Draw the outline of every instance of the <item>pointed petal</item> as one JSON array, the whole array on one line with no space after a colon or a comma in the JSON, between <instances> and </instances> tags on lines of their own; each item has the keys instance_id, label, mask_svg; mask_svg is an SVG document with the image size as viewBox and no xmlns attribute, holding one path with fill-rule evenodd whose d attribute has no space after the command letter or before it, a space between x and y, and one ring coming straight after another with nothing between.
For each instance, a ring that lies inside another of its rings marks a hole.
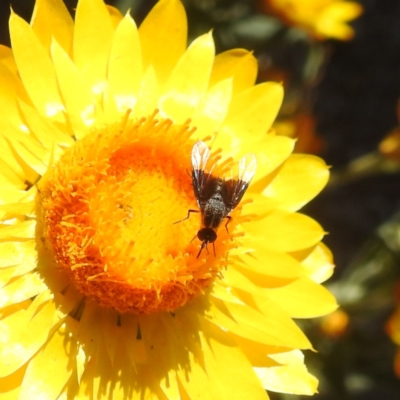
<instances>
[{"instance_id":1,"label":"pointed petal","mask_svg":"<svg viewBox=\"0 0 400 400\"><path fill-rule=\"evenodd\" d=\"M306 268L308 277L314 281L318 283L324 282L331 277L334 271L334 265L332 252L323 243L319 243L310 253L307 257L301 260L302 265ZM296 258L296 254L292 255Z\"/></svg>"},{"instance_id":2,"label":"pointed petal","mask_svg":"<svg viewBox=\"0 0 400 400\"><path fill-rule=\"evenodd\" d=\"M1 187L6 190L10 189L11 190L24 189L26 186L25 179L22 179L16 174L14 169L13 169L2 160L0 158L0 181ZM0 135L0 143L2 138Z\"/></svg>"},{"instance_id":3,"label":"pointed petal","mask_svg":"<svg viewBox=\"0 0 400 400\"><path fill-rule=\"evenodd\" d=\"M18 76L17 69L17 65L16 65L12 51L9 47L0 44L0 62L9 69L9 70L14 76Z\"/></svg>"},{"instance_id":4,"label":"pointed petal","mask_svg":"<svg viewBox=\"0 0 400 400\"><path fill-rule=\"evenodd\" d=\"M233 78L233 93L236 94L254 85L257 75L258 64L256 59L251 52L243 49L232 49L219 54L215 58L210 82L210 86L212 86L218 82L227 78Z\"/></svg>"},{"instance_id":5,"label":"pointed petal","mask_svg":"<svg viewBox=\"0 0 400 400\"><path fill-rule=\"evenodd\" d=\"M157 81L164 83L182 55L185 51L187 44L187 27L186 14L182 4L179 0L161 0L152 9L139 28L139 33L143 51L143 64L146 70L151 64L156 72Z\"/></svg>"},{"instance_id":6,"label":"pointed petal","mask_svg":"<svg viewBox=\"0 0 400 400\"><path fill-rule=\"evenodd\" d=\"M0 147L2 150L2 156L0 162L2 164L2 168L0 168L0 174L3 174L5 178L7 177L10 182L15 184L14 188L25 188L25 185L23 183L27 178L26 172L15 155L15 153L12 149L12 147L9 142L5 138L9 136L7 135L4 137L0 134ZM13 129L8 130L13 132Z\"/></svg>"},{"instance_id":7,"label":"pointed petal","mask_svg":"<svg viewBox=\"0 0 400 400\"><path fill-rule=\"evenodd\" d=\"M49 333L55 322L56 306L53 301L49 301L50 292L44 292L35 298L28 310L21 310L0 321L0 376L6 376L12 373L18 369L31 359L34 354L38 351L47 340Z\"/></svg>"},{"instance_id":8,"label":"pointed petal","mask_svg":"<svg viewBox=\"0 0 400 400\"><path fill-rule=\"evenodd\" d=\"M75 370L76 366L74 359L77 349L77 345L75 336L79 322L68 316L65 321L56 331L48 341L42 351L37 354L29 363L22 385L19 400L30 400L33 398L41 398L56 399L72 374Z\"/></svg>"},{"instance_id":9,"label":"pointed petal","mask_svg":"<svg viewBox=\"0 0 400 400\"><path fill-rule=\"evenodd\" d=\"M75 142L70 136L66 134L50 121L40 117L34 109L26 104L21 102L19 105L27 125L30 130L36 137L42 146L53 153L52 156L57 160L59 155L65 150L65 147L71 147ZM56 144L60 146L55 146Z\"/></svg>"},{"instance_id":10,"label":"pointed petal","mask_svg":"<svg viewBox=\"0 0 400 400\"><path fill-rule=\"evenodd\" d=\"M10 19L10 33L13 51L18 70L25 87L33 103L42 115L53 118L60 122L64 121L63 111L64 107L58 91L57 83L54 69L51 61L48 55L29 25L22 19L12 12Z\"/></svg>"},{"instance_id":11,"label":"pointed petal","mask_svg":"<svg viewBox=\"0 0 400 400\"><path fill-rule=\"evenodd\" d=\"M277 203L279 208L291 211L296 211L302 207L318 194L324 188L328 181L329 177L329 171L324 161L319 158L310 155L294 154L286 160L279 172L276 176L263 192L265 196L273 198Z\"/></svg>"},{"instance_id":12,"label":"pointed petal","mask_svg":"<svg viewBox=\"0 0 400 400\"><path fill-rule=\"evenodd\" d=\"M334 297L330 292L321 285L317 284L307 278L303 278L293 281L287 285L271 289L266 289L266 295L272 300L279 305L293 318L313 318L328 314L334 311L338 306Z\"/></svg>"},{"instance_id":13,"label":"pointed petal","mask_svg":"<svg viewBox=\"0 0 400 400\"><path fill-rule=\"evenodd\" d=\"M99 123L102 119L101 113L96 105L96 101L90 88L85 80L75 66L70 58L58 44L54 41L51 48L52 56L57 75L58 83L64 99L73 130L75 136L80 139L86 135L91 127L97 122Z\"/></svg>"},{"instance_id":14,"label":"pointed petal","mask_svg":"<svg viewBox=\"0 0 400 400\"><path fill-rule=\"evenodd\" d=\"M192 118L192 125L196 127L195 136L196 138L201 139L218 131L226 116L228 111L232 95L232 82L230 78L219 82L209 89L198 105Z\"/></svg>"},{"instance_id":15,"label":"pointed petal","mask_svg":"<svg viewBox=\"0 0 400 400\"><path fill-rule=\"evenodd\" d=\"M255 368L256 373L264 385L265 389L277 392L305 395L312 395L317 392L318 380L308 372L304 364L304 355L299 351L295 350L290 352L271 355L269 356L283 365L267 368Z\"/></svg>"},{"instance_id":16,"label":"pointed petal","mask_svg":"<svg viewBox=\"0 0 400 400\"><path fill-rule=\"evenodd\" d=\"M250 88L242 92L234 97L223 127L221 131L221 135L228 135L248 143L253 143L263 138L270 128L281 106L283 98L283 89L281 85L273 82L266 82Z\"/></svg>"},{"instance_id":17,"label":"pointed petal","mask_svg":"<svg viewBox=\"0 0 400 400\"><path fill-rule=\"evenodd\" d=\"M133 110L137 102L143 71L141 50L139 38L135 23L128 13L117 27L112 44L108 70L109 92L110 101L119 113L124 113L128 109Z\"/></svg>"},{"instance_id":18,"label":"pointed petal","mask_svg":"<svg viewBox=\"0 0 400 400\"><path fill-rule=\"evenodd\" d=\"M133 113L133 117L139 118L143 117L147 117L153 113L157 106L158 96L158 83L154 69L151 65L146 71L143 76L139 92L138 102L135 108Z\"/></svg>"},{"instance_id":19,"label":"pointed petal","mask_svg":"<svg viewBox=\"0 0 400 400\"><path fill-rule=\"evenodd\" d=\"M7 115L7 119L3 117L0 121L1 133L6 136L7 129L11 126L17 128L23 125L17 107L17 96L23 97L25 101L29 101L26 95L24 96L24 91L20 80L15 77L6 66L0 63L0 108L2 111L3 115Z\"/></svg>"},{"instance_id":20,"label":"pointed petal","mask_svg":"<svg viewBox=\"0 0 400 400\"><path fill-rule=\"evenodd\" d=\"M262 250L263 249L279 252L291 252L307 248L312 246L319 242L323 237L325 233L319 224L311 218L299 213L291 213L277 210L265 218L257 221L253 221L246 225L246 235L240 240L244 246Z\"/></svg>"},{"instance_id":21,"label":"pointed petal","mask_svg":"<svg viewBox=\"0 0 400 400\"><path fill-rule=\"evenodd\" d=\"M253 282L262 287L275 287L283 282L289 282L305 275L306 271L299 262L288 254L271 251L265 249L259 250L250 254L245 254L241 256L241 263L235 263L235 267L245 275Z\"/></svg>"},{"instance_id":22,"label":"pointed petal","mask_svg":"<svg viewBox=\"0 0 400 400\"><path fill-rule=\"evenodd\" d=\"M0 378L0 396L2 400L13 400L17 399L20 391L20 387L27 367L23 367L18 370L12 374L3 378Z\"/></svg>"},{"instance_id":23,"label":"pointed petal","mask_svg":"<svg viewBox=\"0 0 400 400\"><path fill-rule=\"evenodd\" d=\"M205 93L208 86L215 51L214 44L211 34L206 34L194 40L187 50L177 63L166 83L163 93L160 97L159 104L160 113L165 117L170 118L177 124L182 124L193 115L194 111L198 104L200 99Z\"/></svg>"},{"instance_id":24,"label":"pointed petal","mask_svg":"<svg viewBox=\"0 0 400 400\"><path fill-rule=\"evenodd\" d=\"M29 136L13 128L13 136L8 138L12 146L18 155L29 168L34 171L39 175L43 175L47 170L49 163L51 152L43 147L41 144L30 135ZM30 176L32 173L27 172Z\"/></svg>"},{"instance_id":25,"label":"pointed petal","mask_svg":"<svg viewBox=\"0 0 400 400\"><path fill-rule=\"evenodd\" d=\"M23 275L17 279L13 281L8 285L0 289L0 307L5 307L12 304L18 303L31 298L38 295L38 294L47 290L47 285L44 283L42 278L36 273L28 273L30 274Z\"/></svg>"},{"instance_id":26,"label":"pointed petal","mask_svg":"<svg viewBox=\"0 0 400 400\"><path fill-rule=\"evenodd\" d=\"M73 31L73 21L63 1L61 0L38 0L36 1L31 23L33 30L49 54L50 50L50 45L53 37L68 54L71 50Z\"/></svg>"},{"instance_id":27,"label":"pointed petal","mask_svg":"<svg viewBox=\"0 0 400 400\"><path fill-rule=\"evenodd\" d=\"M20 222L14 225L6 226L4 225L0 226L0 240L23 239L31 239L35 238L36 234L35 229L36 231L36 221L30 220L26 221Z\"/></svg>"},{"instance_id":28,"label":"pointed petal","mask_svg":"<svg viewBox=\"0 0 400 400\"><path fill-rule=\"evenodd\" d=\"M75 19L75 26L73 42L73 58L76 66L82 74L83 78L88 84L93 92L98 95L102 94L107 85L106 80L108 61L114 30L111 18L106 6L102 0L83 0L78 2Z\"/></svg>"},{"instance_id":29,"label":"pointed petal","mask_svg":"<svg viewBox=\"0 0 400 400\"><path fill-rule=\"evenodd\" d=\"M230 339L228 334L219 329L214 325L204 319L203 325L204 333L201 334L203 355L204 359L204 369L208 377L208 383L207 388L211 388L212 397L216 399L224 399L241 400L245 398L257 400L268 400L268 397L252 367L248 360L239 349L235 345L234 341ZM224 365L224 373L221 375L221 365Z\"/></svg>"},{"instance_id":30,"label":"pointed petal","mask_svg":"<svg viewBox=\"0 0 400 400\"><path fill-rule=\"evenodd\" d=\"M23 241L19 242L15 241L11 242L4 242L0 243L0 253L2 256L0 259L0 268L15 267L15 276L21 275L30 271L37 267L37 256L36 243L33 239L28 241Z\"/></svg>"},{"instance_id":31,"label":"pointed petal","mask_svg":"<svg viewBox=\"0 0 400 400\"><path fill-rule=\"evenodd\" d=\"M119 10L119 9L113 6L106 4L107 9L110 15L113 27L116 29L120 22L123 18L123 16Z\"/></svg>"},{"instance_id":32,"label":"pointed petal","mask_svg":"<svg viewBox=\"0 0 400 400\"><path fill-rule=\"evenodd\" d=\"M273 302L266 297L262 298L262 304L257 304L257 306L262 306L263 311L268 309L267 315L244 304L240 304L226 301L222 301L218 298L211 296L210 298L212 305L207 316L208 320L219 327L241 337L268 345L293 348L311 348L311 345L301 330L286 313ZM222 290L220 286L214 290Z\"/></svg>"}]
</instances>

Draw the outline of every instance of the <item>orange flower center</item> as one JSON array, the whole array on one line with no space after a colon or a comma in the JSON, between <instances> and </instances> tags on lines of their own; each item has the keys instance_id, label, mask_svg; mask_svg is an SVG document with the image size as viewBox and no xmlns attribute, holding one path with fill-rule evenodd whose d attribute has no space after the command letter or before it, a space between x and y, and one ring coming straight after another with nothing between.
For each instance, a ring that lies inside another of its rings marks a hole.
<instances>
[{"instance_id":1,"label":"orange flower center","mask_svg":"<svg viewBox=\"0 0 400 400\"><path fill-rule=\"evenodd\" d=\"M199 239L192 240L200 228L200 215L194 214L187 220L173 224L186 217L188 209L197 208L190 179L190 154L193 143L189 138L192 132L187 125L177 126L168 120L157 119L153 116L127 125L122 129L118 126L94 132L66 151L57 164L38 184L46 247L59 267L65 270L80 291L103 306L115 309L119 312L150 313L161 311L173 311L203 291L226 263L222 257L232 245L228 234L222 229L218 232L217 247L217 257L211 252L204 251L198 259Z\"/></svg>"}]
</instances>

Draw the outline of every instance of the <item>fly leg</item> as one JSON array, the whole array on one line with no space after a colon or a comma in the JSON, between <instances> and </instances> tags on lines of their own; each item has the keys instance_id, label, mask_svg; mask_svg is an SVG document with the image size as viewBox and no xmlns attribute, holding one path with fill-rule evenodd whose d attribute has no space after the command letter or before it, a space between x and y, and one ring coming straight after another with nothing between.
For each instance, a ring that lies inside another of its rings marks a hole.
<instances>
[{"instance_id":1,"label":"fly leg","mask_svg":"<svg viewBox=\"0 0 400 400\"><path fill-rule=\"evenodd\" d=\"M184 219L174 222L173 224L176 224L181 222L187 219L189 219L191 213L198 213L201 211L197 210L189 209L187 215Z\"/></svg>"},{"instance_id":2,"label":"fly leg","mask_svg":"<svg viewBox=\"0 0 400 400\"><path fill-rule=\"evenodd\" d=\"M227 221L225 225L226 230L229 235L230 235L230 233L228 229L228 225L232 218L231 216L226 216L225 219L226 217Z\"/></svg>"}]
</instances>

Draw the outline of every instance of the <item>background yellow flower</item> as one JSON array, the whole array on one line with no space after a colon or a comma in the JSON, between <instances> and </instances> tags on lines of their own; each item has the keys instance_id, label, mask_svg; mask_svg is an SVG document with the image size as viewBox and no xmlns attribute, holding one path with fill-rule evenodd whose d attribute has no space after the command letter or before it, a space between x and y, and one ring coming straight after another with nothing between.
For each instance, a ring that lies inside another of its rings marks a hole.
<instances>
[{"instance_id":1,"label":"background yellow flower","mask_svg":"<svg viewBox=\"0 0 400 400\"><path fill-rule=\"evenodd\" d=\"M354 32L348 23L359 16L363 10L361 5L353 1L333 0L265 0L271 10L288 22L288 23L303 29L318 39L324 39L331 38L343 40L347 40L353 38Z\"/></svg>"}]
</instances>

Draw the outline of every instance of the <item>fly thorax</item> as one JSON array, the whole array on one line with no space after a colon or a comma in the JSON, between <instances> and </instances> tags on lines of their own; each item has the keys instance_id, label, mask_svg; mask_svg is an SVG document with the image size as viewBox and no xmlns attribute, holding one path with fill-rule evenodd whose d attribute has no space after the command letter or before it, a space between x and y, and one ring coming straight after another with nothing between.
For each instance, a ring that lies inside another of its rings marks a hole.
<instances>
[{"instance_id":1,"label":"fly thorax","mask_svg":"<svg viewBox=\"0 0 400 400\"><path fill-rule=\"evenodd\" d=\"M222 219L226 216L227 212L226 206L220 194L217 193L208 200L204 208L203 223L205 227L216 228L221 224Z\"/></svg>"}]
</instances>

